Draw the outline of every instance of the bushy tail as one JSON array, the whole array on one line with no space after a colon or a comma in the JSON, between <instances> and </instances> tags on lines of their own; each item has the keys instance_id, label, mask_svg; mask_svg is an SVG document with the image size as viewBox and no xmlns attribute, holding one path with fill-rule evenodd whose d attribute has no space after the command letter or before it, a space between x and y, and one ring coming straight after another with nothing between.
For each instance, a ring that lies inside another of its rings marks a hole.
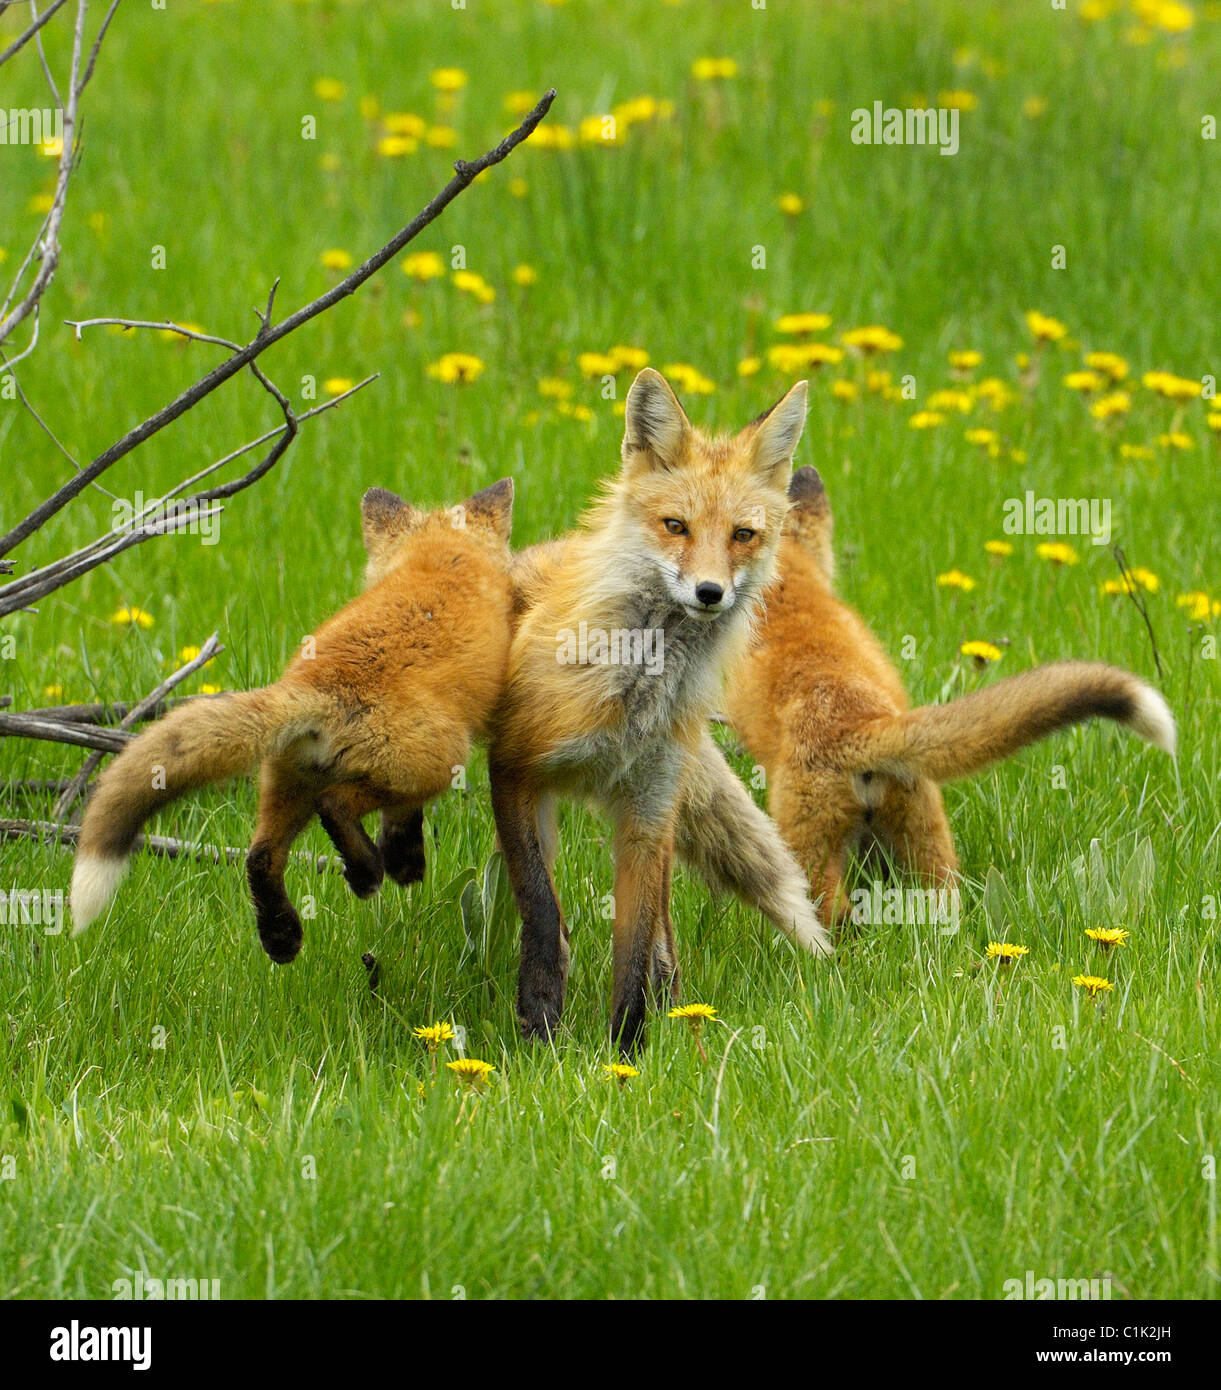
<instances>
[{"instance_id":1,"label":"bushy tail","mask_svg":"<svg viewBox=\"0 0 1221 1390\"><path fill-rule=\"evenodd\" d=\"M763 912L795 944L816 955L830 955L833 945L810 900L808 880L781 836L776 824L757 806L712 739L706 732L688 763L678 817L675 846L679 859L695 870L714 891L730 891Z\"/></svg>"},{"instance_id":2,"label":"bushy tail","mask_svg":"<svg viewBox=\"0 0 1221 1390\"><path fill-rule=\"evenodd\" d=\"M310 722L301 697L288 695L273 687L190 701L170 712L129 745L105 768L87 804L74 864L70 896L75 935L80 933L107 908L126 870L127 858L143 825L156 810L197 787L248 773L269 749L299 722L304 734Z\"/></svg>"},{"instance_id":3,"label":"bushy tail","mask_svg":"<svg viewBox=\"0 0 1221 1390\"><path fill-rule=\"evenodd\" d=\"M843 766L852 771L879 770L906 778L926 777L941 783L971 774L1058 730L1097 717L1111 718L1170 755L1175 755L1176 731L1174 718L1162 695L1127 671L1101 663L1063 662L1037 667L941 705L929 705L861 727L845 742Z\"/></svg>"}]
</instances>

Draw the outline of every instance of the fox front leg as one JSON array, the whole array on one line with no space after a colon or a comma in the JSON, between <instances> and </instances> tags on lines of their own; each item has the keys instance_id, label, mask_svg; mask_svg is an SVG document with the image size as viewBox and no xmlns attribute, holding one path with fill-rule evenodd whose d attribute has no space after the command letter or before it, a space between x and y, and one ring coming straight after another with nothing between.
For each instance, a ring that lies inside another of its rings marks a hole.
<instances>
[{"instance_id":1,"label":"fox front leg","mask_svg":"<svg viewBox=\"0 0 1221 1390\"><path fill-rule=\"evenodd\" d=\"M518 1019L524 1037L546 1041L554 1035L562 1015L569 964L568 936L538 831L539 793L532 785L493 761L490 766L492 802L500 845L522 923L521 951L517 1000Z\"/></svg>"},{"instance_id":2,"label":"fox front leg","mask_svg":"<svg viewBox=\"0 0 1221 1390\"><path fill-rule=\"evenodd\" d=\"M419 807L406 808L387 808L383 813L381 830L377 846L387 873L400 885L405 886L424 880L426 868L423 809Z\"/></svg>"},{"instance_id":3,"label":"fox front leg","mask_svg":"<svg viewBox=\"0 0 1221 1390\"><path fill-rule=\"evenodd\" d=\"M362 899L370 897L381 885L384 873L383 857L361 824L361 817L374 808L376 802L355 787L340 785L331 789L319 798L317 806L320 822L342 859L344 876L357 897Z\"/></svg>"},{"instance_id":4,"label":"fox front leg","mask_svg":"<svg viewBox=\"0 0 1221 1390\"><path fill-rule=\"evenodd\" d=\"M642 822L628 812L617 819L615 841L614 985L610 1033L624 1056L632 1055L643 1043L646 1013L651 993L664 995L676 981L677 969L669 920L669 893L674 834L671 825Z\"/></svg>"}]
</instances>

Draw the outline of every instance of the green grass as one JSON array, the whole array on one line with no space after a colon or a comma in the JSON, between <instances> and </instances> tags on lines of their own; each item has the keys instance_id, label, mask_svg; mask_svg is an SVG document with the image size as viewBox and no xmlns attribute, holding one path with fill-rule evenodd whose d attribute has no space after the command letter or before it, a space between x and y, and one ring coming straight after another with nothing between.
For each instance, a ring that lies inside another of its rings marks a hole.
<instances>
[{"instance_id":1,"label":"green grass","mask_svg":"<svg viewBox=\"0 0 1221 1390\"><path fill-rule=\"evenodd\" d=\"M960 932L878 924L849 940L832 966L796 957L754 915L679 874L673 906L688 998L717 1006L702 1062L684 1024L656 1019L638 1077L622 1089L605 1079L611 868L603 823L566 811L559 880L575 943L565 1032L553 1051L520 1045L513 1020L516 926L502 904L468 941L458 896L489 859L493 834L483 761L431 815L429 881L359 904L337 877L292 871L290 892L316 898L303 954L290 970L267 967L239 869L137 858L108 922L80 941L15 924L0 931L0 1176L0 1297L101 1296L130 1272L220 1279L224 1297L823 1297L999 1298L1006 1278L1112 1276L1115 1297L1214 1296L1218 1290L1216 980L1219 665L1173 598L1202 588L1216 595L1217 456L1198 400L1179 412L1191 451L1158 446L1176 413L1138 385L1143 370L1215 373L1216 145L1199 137L1221 55L1221 25L1200 6L1192 33L1133 45L1128 7L1096 25L1043 6L862 3L471 5L292 3L121 8L86 104L85 156L71 193L64 256L22 384L77 458L90 458L216 361L216 349L95 330L77 345L61 320L103 314L188 320L243 338L276 275L285 313L326 287L325 248L368 254L441 187L455 152L472 158L501 135L507 91L559 87L553 121L570 124L639 93L675 102L672 118L632 128L620 149L525 150L465 194L412 248L464 254L498 291L493 305L389 269L357 296L269 353L265 368L296 397L304 376L382 379L308 428L277 472L226 508L217 546L182 536L148 543L5 625L16 645L0 676L16 707L143 693L213 628L228 648L205 678L231 688L271 681L303 635L359 587L358 496L376 483L431 505L513 474L521 544L567 529L617 458L619 422L575 359L621 342L700 368L718 391L687 403L698 421L737 427L780 395L789 379L769 369L740 380L737 361L772 344L779 313L825 309L835 327L884 322L905 340L886 368L916 378L918 402L831 398L833 377L864 377L850 361L817 375L799 462L818 464L834 500L843 590L873 624L920 703L995 678L962 670L957 646L968 637L1007 643L1002 672L1069 655L1105 658L1156 679L1148 635L1133 603L1098 594L1116 569L1107 548L1078 543L1081 563L1056 571L1023 536L1003 564L985 557L1009 496L1105 496L1127 558L1161 577L1147 604L1181 731L1179 768L1108 725L1066 733L946 794L967 878ZM248 377L234 382L103 479L116 495L149 494L276 422L272 403ZM851 109L968 89L959 154L849 143ZM1070 868L1095 842L1114 867L1148 836L1156 869L1123 909L1132 944L1104 963L1082 935L1099 915ZM68 474L68 466L18 403L0 400L0 525L7 527ZM471 75L452 114L458 149L384 159L358 101L433 115L429 70L445 65ZM926 433L907 426L958 346L978 349L1019 398L995 417L984 404ZM1092 348L1122 352L1136 377L1130 418L1103 432L1061 379ZM497 1070L485 1096L464 1106L408 1028L449 1017ZM250 837L254 792L237 785L179 803L158 828L236 846ZM38 222L26 206L52 166L29 150L2 153L0 239L12 271ZM23 566L45 561L108 525L110 499L91 492L16 554ZM1021 907L1006 928L1031 954L1002 978L989 962L982 885L994 865ZM66 888L71 859L57 848L0 842L0 887ZM79 754L10 740L0 745L0 778L65 776ZM1044 349L1037 384L1017 384L1031 307L1063 319L1076 346ZM429 380L426 364L453 349L478 354L486 372L462 390ZM29 53L5 69L9 105L42 103ZM563 376L593 419L560 418L536 387ZM732 81L694 83L692 60L727 53L739 61ZM1104 1007L1090 1004L1069 980L1094 968L1116 981ZM957 565L979 581L970 595L937 588L936 575ZM147 632L107 622L122 603L154 615ZM962 438L980 424L1000 432L996 459ZM313 95L320 76L346 84L338 104ZM370 949L382 963L377 997L359 960ZM50 803L8 795L17 813L44 814ZM775 206L786 190L806 200L793 220ZM511 283L519 262L539 271L528 290ZM65 56L58 20L47 34L52 62Z\"/></svg>"}]
</instances>

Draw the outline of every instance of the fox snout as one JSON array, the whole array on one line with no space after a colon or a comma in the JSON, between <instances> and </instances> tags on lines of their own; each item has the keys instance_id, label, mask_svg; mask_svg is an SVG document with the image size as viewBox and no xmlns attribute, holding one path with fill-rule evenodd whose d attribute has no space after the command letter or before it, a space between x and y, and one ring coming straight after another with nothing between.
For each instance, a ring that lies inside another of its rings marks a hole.
<instances>
[{"instance_id":1,"label":"fox snout","mask_svg":"<svg viewBox=\"0 0 1221 1390\"><path fill-rule=\"evenodd\" d=\"M695 595L698 602L706 607L711 608L720 604L724 594L723 585L710 581L697 582L695 589Z\"/></svg>"}]
</instances>

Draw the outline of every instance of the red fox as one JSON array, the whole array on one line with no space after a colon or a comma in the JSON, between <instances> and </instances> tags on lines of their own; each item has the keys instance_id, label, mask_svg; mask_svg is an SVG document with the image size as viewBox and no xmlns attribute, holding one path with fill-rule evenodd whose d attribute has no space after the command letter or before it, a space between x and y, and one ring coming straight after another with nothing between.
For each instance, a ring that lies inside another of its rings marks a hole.
<instances>
[{"instance_id":1,"label":"red fox","mask_svg":"<svg viewBox=\"0 0 1221 1390\"><path fill-rule=\"evenodd\" d=\"M192 701L167 714L106 767L86 808L72 879L71 904L77 934L105 910L117 888L139 831L154 811L194 788L262 768L257 826L246 863L262 945L274 962L291 962L302 945L301 923L286 893L283 876L290 847L316 811L340 851L351 888L362 898L377 890L385 871L403 885L424 876L423 806L448 788L456 770L466 763L472 738L484 731L504 682L511 630L510 532L514 484L505 478L456 507L426 514L379 487L364 494L361 531L368 554L365 592L324 623L278 682L265 688ZM375 809L384 815L380 839L375 846L360 821Z\"/></svg>"},{"instance_id":2,"label":"red fox","mask_svg":"<svg viewBox=\"0 0 1221 1390\"><path fill-rule=\"evenodd\" d=\"M826 917L840 921L850 910L842 882L848 853L855 847L883 846L899 864L937 887L955 880L958 863L938 784L973 773L1056 730L1099 716L1114 719L1173 757L1176 737L1173 716L1161 695L1126 671L1105 664L1071 661L1040 666L949 702L911 710L899 676L861 617L833 594L832 521L826 492L817 471L807 466L793 474L778 580L769 592L758 643L737 662L728 679L727 714L748 750L765 771L770 812L810 876Z\"/></svg>"},{"instance_id":3,"label":"red fox","mask_svg":"<svg viewBox=\"0 0 1221 1390\"><path fill-rule=\"evenodd\" d=\"M734 436L710 438L694 429L662 375L645 368L627 395L621 471L575 535L527 553L517 566L520 619L511 649L504 697L494 718L489 754L494 815L523 927L517 1006L524 1035L545 1038L554 1032L562 1013L568 966L568 935L554 887L555 798L573 795L598 802L615 823L613 1035L626 1053L641 1041L648 997L673 994L679 974L668 907L674 848L714 885L732 888L760 907L782 930L813 952L828 953L829 937L816 918L801 870L710 738L706 726L726 663L747 638L764 589L772 578L787 502L785 486L804 423L807 384L798 382L775 407Z\"/></svg>"}]
</instances>

